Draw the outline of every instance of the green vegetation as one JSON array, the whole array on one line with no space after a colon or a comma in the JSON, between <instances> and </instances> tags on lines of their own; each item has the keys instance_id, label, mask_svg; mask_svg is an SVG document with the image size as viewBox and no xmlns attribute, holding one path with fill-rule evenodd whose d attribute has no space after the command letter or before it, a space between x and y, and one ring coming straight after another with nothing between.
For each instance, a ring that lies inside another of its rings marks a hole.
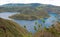
<instances>
[{"instance_id":1,"label":"green vegetation","mask_svg":"<svg viewBox=\"0 0 60 37\"><path fill-rule=\"evenodd\" d=\"M46 28L46 25L43 29L39 29L42 28L42 25L37 23L37 25L35 27L34 25L34 30L38 31L34 34L32 34L32 33L27 31L26 28L25 24L24 27L24 28L19 25L16 23L12 21L0 18L0 37L60 37L60 22L55 23L55 25L53 25L49 28ZM36 28L37 26L38 25L38 29Z\"/></svg>"},{"instance_id":2,"label":"green vegetation","mask_svg":"<svg viewBox=\"0 0 60 37\"><path fill-rule=\"evenodd\" d=\"M49 17L48 12L48 8L46 7L45 9L45 6L41 4L41 5L37 3L38 4L35 3L33 4L22 4L24 5L18 4L9 4L1 6L0 7L0 12L17 12L21 14L30 15L34 15L40 17ZM46 4L46 6L47 6L47 5Z\"/></svg>"},{"instance_id":3,"label":"green vegetation","mask_svg":"<svg viewBox=\"0 0 60 37\"><path fill-rule=\"evenodd\" d=\"M36 25L35 27L34 25L34 30L38 31L37 30Z\"/></svg>"},{"instance_id":4,"label":"green vegetation","mask_svg":"<svg viewBox=\"0 0 60 37\"><path fill-rule=\"evenodd\" d=\"M38 24L38 30L40 30L42 26L41 24Z\"/></svg>"},{"instance_id":5,"label":"green vegetation","mask_svg":"<svg viewBox=\"0 0 60 37\"><path fill-rule=\"evenodd\" d=\"M0 18L0 37L33 37L31 36L36 37L60 37L60 22L55 23L55 24L48 28L44 27L43 29L41 24L38 24L38 22L35 22L34 30L38 31L34 34L32 34L32 33L27 31L26 28L25 24L23 29L23 27L22 27L18 24L12 21ZM60 7L56 6L48 5L44 5L40 4L42 5L39 4L38 6L34 6L37 4L33 5L29 4L27 5L25 4L21 5L17 5L13 4L15 5L11 4L13 5L9 4L11 5L8 4L7 5L1 6L0 7L0 12L17 12L21 14L17 14L10 16L10 18L22 20L37 20L41 18L42 22L45 23L45 20L42 18L46 17L45 18L49 17L48 12L49 11L53 11L51 12L56 13L60 14ZM53 22L54 22L54 21L53 20ZM38 28L37 29L37 27L38 27Z\"/></svg>"},{"instance_id":6,"label":"green vegetation","mask_svg":"<svg viewBox=\"0 0 60 37\"><path fill-rule=\"evenodd\" d=\"M35 24L36 25L39 23L36 21Z\"/></svg>"},{"instance_id":7,"label":"green vegetation","mask_svg":"<svg viewBox=\"0 0 60 37\"><path fill-rule=\"evenodd\" d=\"M7 20L0 18L0 37L31 37L32 35L25 29L16 23L9 20Z\"/></svg>"},{"instance_id":8,"label":"green vegetation","mask_svg":"<svg viewBox=\"0 0 60 37\"><path fill-rule=\"evenodd\" d=\"M34 15L30 15L22 14L16 14L9 17L11 18L21 20L35 20L39 19L39 17Z\"/></svg>"},{"instance_id":9,"label":"green vegetation","mask_svg":"<svg viewBox=\"0 0 60 37\"><path fill-rule=\"evenodd\" d=\"M45 28L39 31L35 34L34 33L33 37L60 37L60 22L56 22L58 23L54 23L56 24L54 25L49 28L43 27Z\"/></svg>"},{"instance_id":10,"label":"green vegetation","mask_svg":"<svg viewBox=\"0 0 60 37\"><path fill-rule=\"evenodd\" d=\"M45 22L46 21L42 18L39 18L41 19L44 24Z\"/></svg>"},{"instance_id":11,"label":"green vegetation","mask_svg":"<svg viewBox=\"0 0 60 37\"><path fill-rule=\"evenodd\" d=\"M26 28L26 25L24 25L24 28Z\"/></svg>"},{"instance_id":12,"label":"green vegetation","mask_svg":"<svg viewBox=\"0 0 60 37\"><path fill-rule=\"evenodd\" d=\"M0 6L0 12L20 12L26 14L35 13L39 15L41 12L41 16L43 12L44 14L43 16L47 16L45 14L48 13L48 11L52 11L54 13L58 13L59 15L60 11L60 7L58 6L49 5L36 3L25 4L21 4L17 3L19 4L15 3L16 4L10 3L11 4L7 4Z\"/></svg>"}]
</instances>

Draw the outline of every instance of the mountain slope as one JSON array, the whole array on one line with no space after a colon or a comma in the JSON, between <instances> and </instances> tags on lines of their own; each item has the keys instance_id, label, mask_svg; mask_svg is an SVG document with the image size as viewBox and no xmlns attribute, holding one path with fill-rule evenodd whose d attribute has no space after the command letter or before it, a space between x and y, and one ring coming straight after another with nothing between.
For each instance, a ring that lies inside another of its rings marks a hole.
<instances>
[{"instance_id":1,"label":"mountain slope","mask_svg":"<svg viewBox=\"0 0 60 37\"><path fill-rule=\"evenodd\" d=\"M30 6L35 7L41 5L38 3L32 3L28 4L20 3L10 3L9 4L1 5L4 7L8 6L6 7L10 6L14 7L15 6L19 6L21 7L24 6L22 7L26 6Z\"/></svg>"},{"instance_id":2,"label":"mountain slope","mask_svg":"<svg viewBox=\"0 0 60 37\"><path fill-rule=\"evenodd\" d=\"M27 12L28 13L37 12L35 13L39 12L40 14L40 10L42 13L43 11L46 12L44 11L49 12L51 12L60 14L60 6L49 5L45 4L35 3L25 4L21 3L23 4L19 3L11 3L7 4L0 6L0 12L17 12L24 13ZM37 8L37 9L36 10L36 8Z\"/></svg>"},{"instance_id":3,"label":"mountain slope","mask_svg":"<svg viewBox=\"0 0 60 37\"><path fill-rule=\"evenodd\" d=\"M39 31L32 37L60 37L60 22L58 22L56 23L49 28L45 29L41 31Z\"/></svg>"},{"instance_id":4,"label":"mountain slope","mask_svg":"<svg viewBox=\"0 0 60 37\"><path fill-rule=\"evenodd\" d=\"M17 24L14 22L0 18L0 37L28 37L28 33L29 35L28 31L21 27Z\"/></svg>"}]
</instances>

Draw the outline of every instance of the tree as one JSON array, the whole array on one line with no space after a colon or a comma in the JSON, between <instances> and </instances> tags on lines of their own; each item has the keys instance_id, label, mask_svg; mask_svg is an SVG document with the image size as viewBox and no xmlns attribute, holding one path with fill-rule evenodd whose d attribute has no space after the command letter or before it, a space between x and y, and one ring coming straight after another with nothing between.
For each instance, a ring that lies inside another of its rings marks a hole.
<instances>
[{"instance_id":1,"label":"tree","mask_svg":"<svg viewBox=\"0 0 60 37\"><path fill-rule=\"evenodd\" d=\"M34 26L34 30L37 30L36 26Z\"/></svg>"},{"instance_id":2,"label":"tree","mask_svg":"<svg viewBox=\"0 0 60 37\"><path fill-rule=\"evenodd\" d=\"M24 25L24 28L26 28L26 25Z\"/></svg>"}]
</instances>

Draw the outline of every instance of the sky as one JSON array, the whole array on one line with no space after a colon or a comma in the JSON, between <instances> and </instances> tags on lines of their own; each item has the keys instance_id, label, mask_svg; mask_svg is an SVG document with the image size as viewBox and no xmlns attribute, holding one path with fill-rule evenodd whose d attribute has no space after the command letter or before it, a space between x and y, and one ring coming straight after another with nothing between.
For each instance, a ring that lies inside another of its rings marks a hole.
<instances>
[{"instance_id":1,"label":"sky","mask_svg":"<svg viewBox=\"0 0 60 37\"><path fill-rule=\"evenodd\" d=\"M31 3L39 3L46 4L50 4L58 6L60 6L60 0L0 0L0 5L6 4L9 3L26 3L24 4Z\"/></svg>"}]
</instances>

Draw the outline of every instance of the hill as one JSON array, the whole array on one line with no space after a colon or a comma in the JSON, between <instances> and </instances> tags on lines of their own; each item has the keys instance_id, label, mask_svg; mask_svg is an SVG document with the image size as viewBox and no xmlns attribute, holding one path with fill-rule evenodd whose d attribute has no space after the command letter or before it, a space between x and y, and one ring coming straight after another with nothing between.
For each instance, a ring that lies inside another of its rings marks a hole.
<instances>
[{"instance_id":1,"label":"hill","mask_svg":"<svg viewBox=\"0 0 60 37\"><path fill-rule=\"evenodd\" d=\"M22 3L8 3L10 4L5 4L0 6L0 12L16 12L22 14L31 15L35 15L45 17L49 17L48 13L55 13L60 14L60 7L58 6L50 5L37 3L24 4Z\"/></svg>"},{"instance_id":2,"label":"hill","mask_svg":"<svg viewBox=\"0 0 60 37\"><path fill-rule=\"evenodd\" d=\"M20 26L16 23L9 20L4 19L0 18L0 37L28 37L29 35L27 34L29 34L27 30Z\"/></svg>"},{"instance_id":3,"label":"hill","mask_svg":"<svg viewBox=\"0 0 60 37\"><path fill-rule=\"evenodd\" d=\"M42 30L37 32L37 33L32 36L35 37L60 37L60 22L58 22L56 23L49 28L46 28Z\"/></svg>"},{"instance_id":4,"label":"hill","mask_svg":"<svg viewBox=\"0 0 60 37\"><path fill-rule=\"evenodd\" d=\"M20 14L16 14L8 17L11 18L21 20L36 20L41 19L37 16L30 15Z\"/></svg>"},{"instance_id":5,"label":"hill","mask_svg":"<svg viewBox=\"0 0 60 37\"><path fill-rule=\"evenodd\" d=\"M44 11L46 14L46 12L49 13L47 12L59 13L60 15L60 6L57 6L45 4L35 3L26 4L22 3L8 3L10 4L5 4L0 6L0 12L14 12L27 13L32 13L32 12L36 13L34 12L39 13Z\"/></svg>"}]
</instances>

